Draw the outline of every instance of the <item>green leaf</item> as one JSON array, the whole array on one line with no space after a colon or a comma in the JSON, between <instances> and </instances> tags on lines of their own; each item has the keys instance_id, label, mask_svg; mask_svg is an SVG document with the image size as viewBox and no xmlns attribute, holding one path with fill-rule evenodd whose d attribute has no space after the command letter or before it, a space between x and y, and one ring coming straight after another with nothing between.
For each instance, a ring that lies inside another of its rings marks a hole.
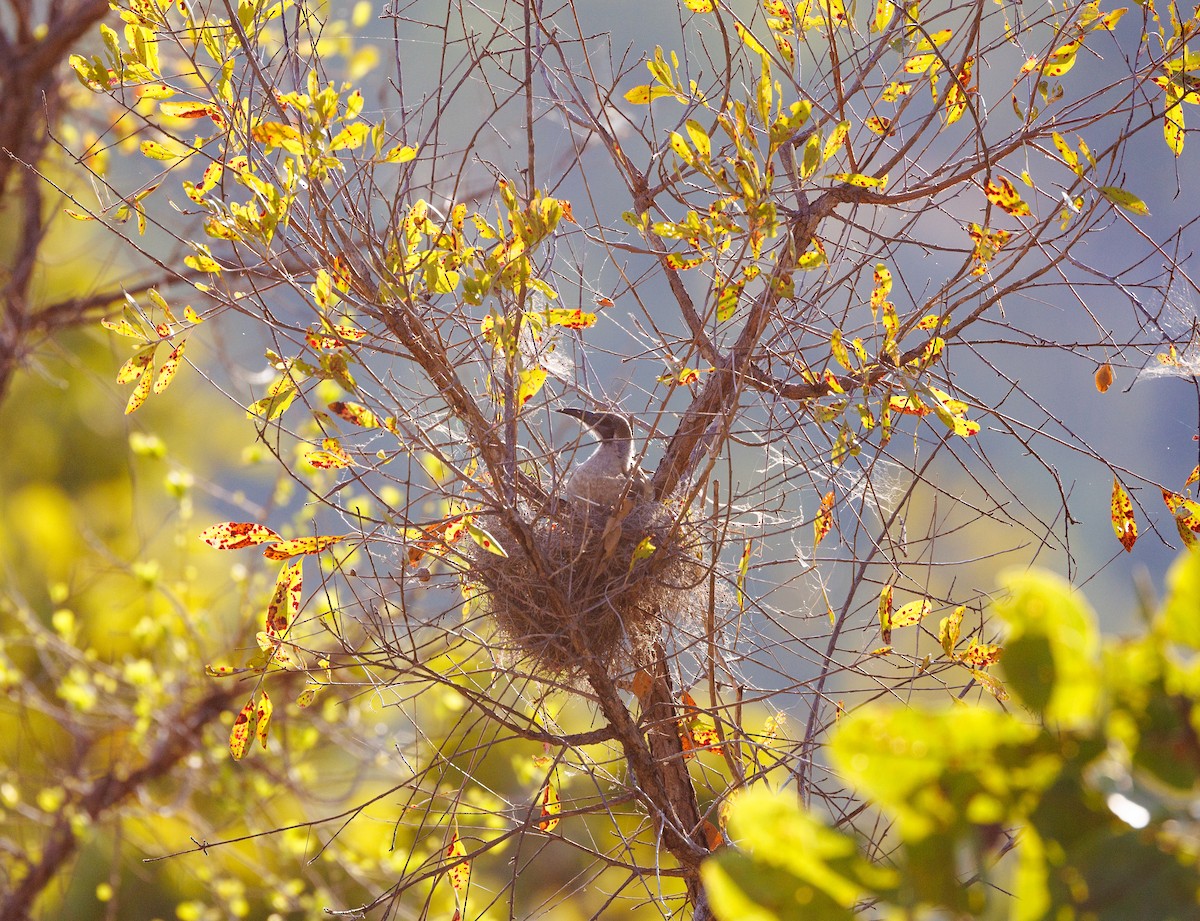
<instances>
[{"instance_id":1,"label":"green leaf","mask_svg":"<svg viewBox=\"0 0 1200 921\"><path fill-rule=\"evenodd\" d=\"M1193 549L1184 553L1171 567L1166 578L1167 594L1156 625L1162 629L1168 641L1187 646L1193 649L1200 649L1200 551Z\"/></svg>"},{"instance_id":2,"label":"green leaf","mask_svg":"<svg viewBox=\"0 0 1200 921\"><path fill-rule=\"evenodd\" d=\"M1100 682L1098 666L1099 640L1095 615L1084 598L1062 579L1044 570L1005 574L1000 580L1010 596L996 605L996 610L1007 623L1010 631L1001 663L1008 689L1033 711L1061 729L1087 728L1095 718L1100 695Z\"/></svg>"},{"instance_id":3,"label":"green leaf","mask_svg":"<svg viewBox=\"0 0 1200 921\"><path fill-rule=\"evenodd\" d=\"M736 798L730 807L729 832L737 847L723 849L704 863L700 871L715 914L722 921L844 921L857 917L853 907L860 899L893 894L900 880L894 869L866 860L858 851L854 838L827 827L800 810L792 796L774 794L760 786Z\"/></svg>"}]
</instances>

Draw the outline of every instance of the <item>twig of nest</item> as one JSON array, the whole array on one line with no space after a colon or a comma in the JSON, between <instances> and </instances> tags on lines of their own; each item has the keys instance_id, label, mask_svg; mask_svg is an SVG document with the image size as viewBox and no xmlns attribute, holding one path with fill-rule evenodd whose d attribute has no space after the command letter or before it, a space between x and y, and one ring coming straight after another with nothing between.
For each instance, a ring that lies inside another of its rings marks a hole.
<instances>
[{"instance_id":1,"label":"twig of nest","mask_svg":"<svg viewBox=\"0 0 1200 921\"><path fill-rule=\"evenodd\" d=\"M524 520L529 546L515 533L511 522L499 515L484 516L483 523L509 553L506 559L474 546L466 549L468 567L464 576L479 592L476 598L495 621L499 653L543 680L570 683L579 677L586 656L615 675L645 665L664 624L694 620L707 602L707 568L702 558L699 536L687 520L678 521L670 508L658 502L646 502L616 510L594 506L560 504L557 514Z\"/></svg>"}]
</instances>

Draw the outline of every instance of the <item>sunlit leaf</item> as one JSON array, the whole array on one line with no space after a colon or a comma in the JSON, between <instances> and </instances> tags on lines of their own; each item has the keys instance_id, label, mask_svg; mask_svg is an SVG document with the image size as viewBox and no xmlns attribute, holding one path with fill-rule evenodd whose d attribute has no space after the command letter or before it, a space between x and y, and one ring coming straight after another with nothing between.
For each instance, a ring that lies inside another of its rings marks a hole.
<instances>
[{"instance_id":1,"label":"sunlit leaf","mask_svg":"<svg viewBox=\"0 0 1200 921\"><path fill-rule=\"evenodd\" d=\"M893 613L891 619L893 628L912 626L920 623L930 612L932 605L931 601L926 598L907 603Z\"/></svg>"},{"instance_id":2,"label":"sunlit leaf","mask_svg":"<svg viewBox=\"0 0 1200 921\"><path fill-rule=\"evenodd\" d=\"M254 726L251 721L256 721L257 713L253 697L251 697L240 711L235 720L229 740L229 750L234 760L240 760L246 753Z\"/></svg>"},{"instance_id":3,"label":"sunlit leaf","mask_svg":"<svg viewBox=\"0 0 1200 921\"><path fill-rule=\"evenodd\" d=\"M160 395L170 384L179 369L186 344L186 340L180 342L169 354L167 358L159 368L153 386L153 392Z\"/></svg>"},{"instance_id":4,"label":"sunlit leaf","mask_svg":"<svg viewBox=\"0 0 1200 921\"><path fill-rule=\"evenodd\" d=\"M168 161L180 159L184 154L168 147L161 143L149 140L140 143L140 151L146 158L162 161Z\"/></svg>"},{"instance_id":5,"label":"sunlit leaf","mask_svg":"<svg viewBox=\"0 0 1200 921\"><path fill-rule=\"evenodd\" d=\"M506 559L509 555L492 534L472 519L465 519L467 532L474 542L490 553Z\"/></svg>"},{"instance_id":6,"label":"sunlit leaf","mask_svg":"<svg viewBox=\"0 0 1200 921\"><path fill-rule=\"evenodd\" d=\"M886 645L891 643L893 604L893 587L890 583L882 586L878 607L878 616L880 624L881 637Z\"/></svg>"},{"instance_id":7,"label":"sunlit leaf","mask_svg":"<svg viewBox=\"0 0 1200 921\"><path fill-rule=\"evenodd\" d=\"M266 749L270 722L273 714L273 705L266 691L262 691L256 712L256 735L263 749Z\"/></svg>"},{"instance_id":8,"label":"sunlit leaf","mask_svg":"<svg viewBox=\"0 0 1200 921\"><path fill-rule=\"evenodd\" d=\"M1129 496L1118 480L1114 476L1111 506L1111 518L1115 534L1127 553L1132 550L1138 535L1138 529L1134 514L1133 506Z\"/></svg>"},{"instance_id":9,"label":"sunlit leaf","mask_svg":"<svg viewBox=\"0 0 1200 921\"><path fill-rule=\"evenodd\" d=\"M889 177L885 174L879 177L872 177L860 174L848 173L837 173L829 176L830 180L844 182L856 187L871 189L884 189L887 185Z\"/></svg>"},{"instance_id":10,"label":"sunlit leaf","mask_svg":"<svg viewBox=\"0 0 1200 921\"><path fill-rule=\"evenodd\" d=\"M244 522L227 522L209 526L200 533L199 538L218 550L237 550L256 545L280 540L279 534L264 525Z\"/></svg>"},{"instance_id":11,"label":"sunlit leaf","mask_svg":"<svg viewBox=\"0 0 1200 921\"><path fill-rule=\"evenodd\" d=\"M832 527L833 517L834 492L830 491L823 496L817 516L814 522L814 551L828 534Z\"/></svg>"},{"instance_id":12,"label":"sunlit leaf","mask_svg":"<svg viewBox=\"0 0 1200 921\"><path fill-rule=\"evenodd\" d=\"M451 865L449 869L449 875L453 888L458 892L463 892L468 886L470 875L470 861L464 860L466 850L456 831L452 837L451 842L444 852L447 863Z\"/></svg>"},{"instance_id":13,"label":"sunlit leaf","mask_svg":"<svg viewBox=\"0 0 1200 921\"><path fill-rule=\"evenodd\" d=\"M269 633L281 636L285 635L299 613L303 589L302 567L304 562L298 559L295 563L285 564L280 570L272 596L268 604L265 620L265 630Z\"/></svg>"},{"instance_id":14,"label":"sunlit leaf","mask_svg":"<svg viewBox=\"0 0 1200 921\"><path fill-rule=\"evenodd\" d=\"M663 86L651 85L639 85L624 93L625 100L636 105L647 104L658 98L675 95L673 90Z\"/></svg>"},{"instance_id":15,"label":"sunlit leaf","mask_svg":"<svg viewBox=\"0 0 1200 921\"><path fill-rule=\"evenodd\" d=\"M540 830L547 833L552 832L558 825L560 820L561 804L556 786L552 783L547 783L543 788L539 797L541 809L541 818L538 824Z\"/></svg>"},{"instance_id":16,"label":"sunlit leaf","mask_svg":"<svg viewBox=\"0 0 1200 921\"><path fill-rule=\"evenodd\" d=\"M737 574L737 603L740 610L744 610L744 594L745 584L750 562L753 543L753 539L746 539L744 546L739 562Z\"/></svg>"},{"instance_id":17,"label":"sunlit leaf","mask_svg":"<svg viewBox=\"0 0 1200 921\"><path fill-rule=\"evenodd\" d=\"M534 367L520 372L518 376L518 382L517 403L518 407L523 406L539 393L546 381L548 373L544 368Z\"/></svg>"},{"instance_id":18,"label":"sunlit leaf","mask_svg":"<svg viewBox=\"0 0 1200 921\"><path fill-rule=\"evenodd\" d=\"M953 658L955 654L955 649L960 635L961 625L965 612L965 606L958 606L953 613L941 619L939 626L939 642L947 656Z\"/></svg>"},{"instance_id":19,"label":"sunlit leaf","mask_svg":"<svg viewBox=\"0 0 1200 921\"><path fill-rule=\"evenodd\" d=\"M1022 199L1009 179L1003 176L999 176L986 181L984 188L985 194L990 201L1008 213L1015 216L1023 216L1031 214L1030 208Z\"/></svg>"},{"instance_id":20,"label":"sunlit leaf","mask_svg":"<svg viewBox=\"0 0 1200 921\"><path fill-rule=\"evenodd\" d=\"M324 535L282 540L267 547L264 551L264 557L274 560L282 560L303 554L315 554L321 552L329 547L347 539L350 535Z\"/></svg>"},{"instance_id":21,"label":"sunlit leaf","mask_svg":"<svg viewBox=\"0 0 1200 921\"><path fill-rule=\"evenodd\" d=\"M1000 645L981 643L973 637L962 655L963 662L974 669L984 669L999 661L1003 649Z\"/></svg>"},{"instance_id":22,"label":"sunlit leaf","mask_svg":"<svg viewBox=\"0 0 1200 921\"><path fill-rule=\"evenodd\" d=\"M1111 364L1104 362L1096 371L1094 377L1094 383L1097 391L1104 394L1112 385L1114 378L1113 370Z\"/></svg>"},{"instance_id":23,"label":"sunlit leaf","mask_svg":"<svg viewBox=\"0 0 1200 921\"><path fill-rule=\"evenodd\" d=\"M1106 198L1125 210L1138 216L1149 216L1150 212L1147 206L1141 199L1129 192L1119 187L1104 186L1097 189Z\"/></svg>"},{"instance_id":24,"label":"sunlit leaf","mask_svg":"<svg viewBox=\"0 0 1200 921\"><path fill-rule=\"evenodd\" d=\"M345 420L364 428L374 428L379 426L379 419L373 411L358 403L346 401L336 401L327 405L330 411Z\"/></svg>"}]
</instances>

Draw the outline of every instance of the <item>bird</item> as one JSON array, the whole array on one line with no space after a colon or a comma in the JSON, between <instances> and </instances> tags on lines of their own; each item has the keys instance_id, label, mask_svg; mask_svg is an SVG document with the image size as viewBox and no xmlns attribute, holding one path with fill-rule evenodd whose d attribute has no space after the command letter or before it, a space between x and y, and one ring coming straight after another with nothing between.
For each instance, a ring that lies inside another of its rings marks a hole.
<instances>
[{"instance_id":1,"label":"bird","mask_svg":"<svg viewBox=\"0 0 1200 921\"><path fill-rule=\"evenodd\" d=\"M595 451L582 462L571 468L562 487L562 495L569 499L597 505L614 506L624 496L636 502L645 499L649 483L646 475L635 462L635 453L631 421L627 415L614 412L596 412L575 407L557 409L562 414L572 416L599 436L600 441Z\"/></svg>"}]
</instances>

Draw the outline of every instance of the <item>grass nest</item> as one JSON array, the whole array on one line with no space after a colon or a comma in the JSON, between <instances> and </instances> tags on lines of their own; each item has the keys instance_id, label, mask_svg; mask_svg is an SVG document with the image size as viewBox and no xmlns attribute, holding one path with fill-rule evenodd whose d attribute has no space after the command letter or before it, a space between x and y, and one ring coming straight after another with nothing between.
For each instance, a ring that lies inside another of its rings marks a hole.
<instances>
[{"instance_id":1,"label":"grass nest","mask_svg":"<svg viewBox=\"0 0 1200 921\"><path fill-rule=\"evenodd\" d=\"M585 657L616 675L646 664L665 623L677 625L696 618L708 601L708 574L698 533L665 504L646 502L630 507L623 516L607 509L567 507L565 502L555 515L522 521L530 538L528 546L500 516L485 516L483 523L509 553L506 559L477 547L468 548L467 578L478 591L476 598L495 622L500 656L543 680L570 683L582 676Z\"/></svg>"}]
</instances>

